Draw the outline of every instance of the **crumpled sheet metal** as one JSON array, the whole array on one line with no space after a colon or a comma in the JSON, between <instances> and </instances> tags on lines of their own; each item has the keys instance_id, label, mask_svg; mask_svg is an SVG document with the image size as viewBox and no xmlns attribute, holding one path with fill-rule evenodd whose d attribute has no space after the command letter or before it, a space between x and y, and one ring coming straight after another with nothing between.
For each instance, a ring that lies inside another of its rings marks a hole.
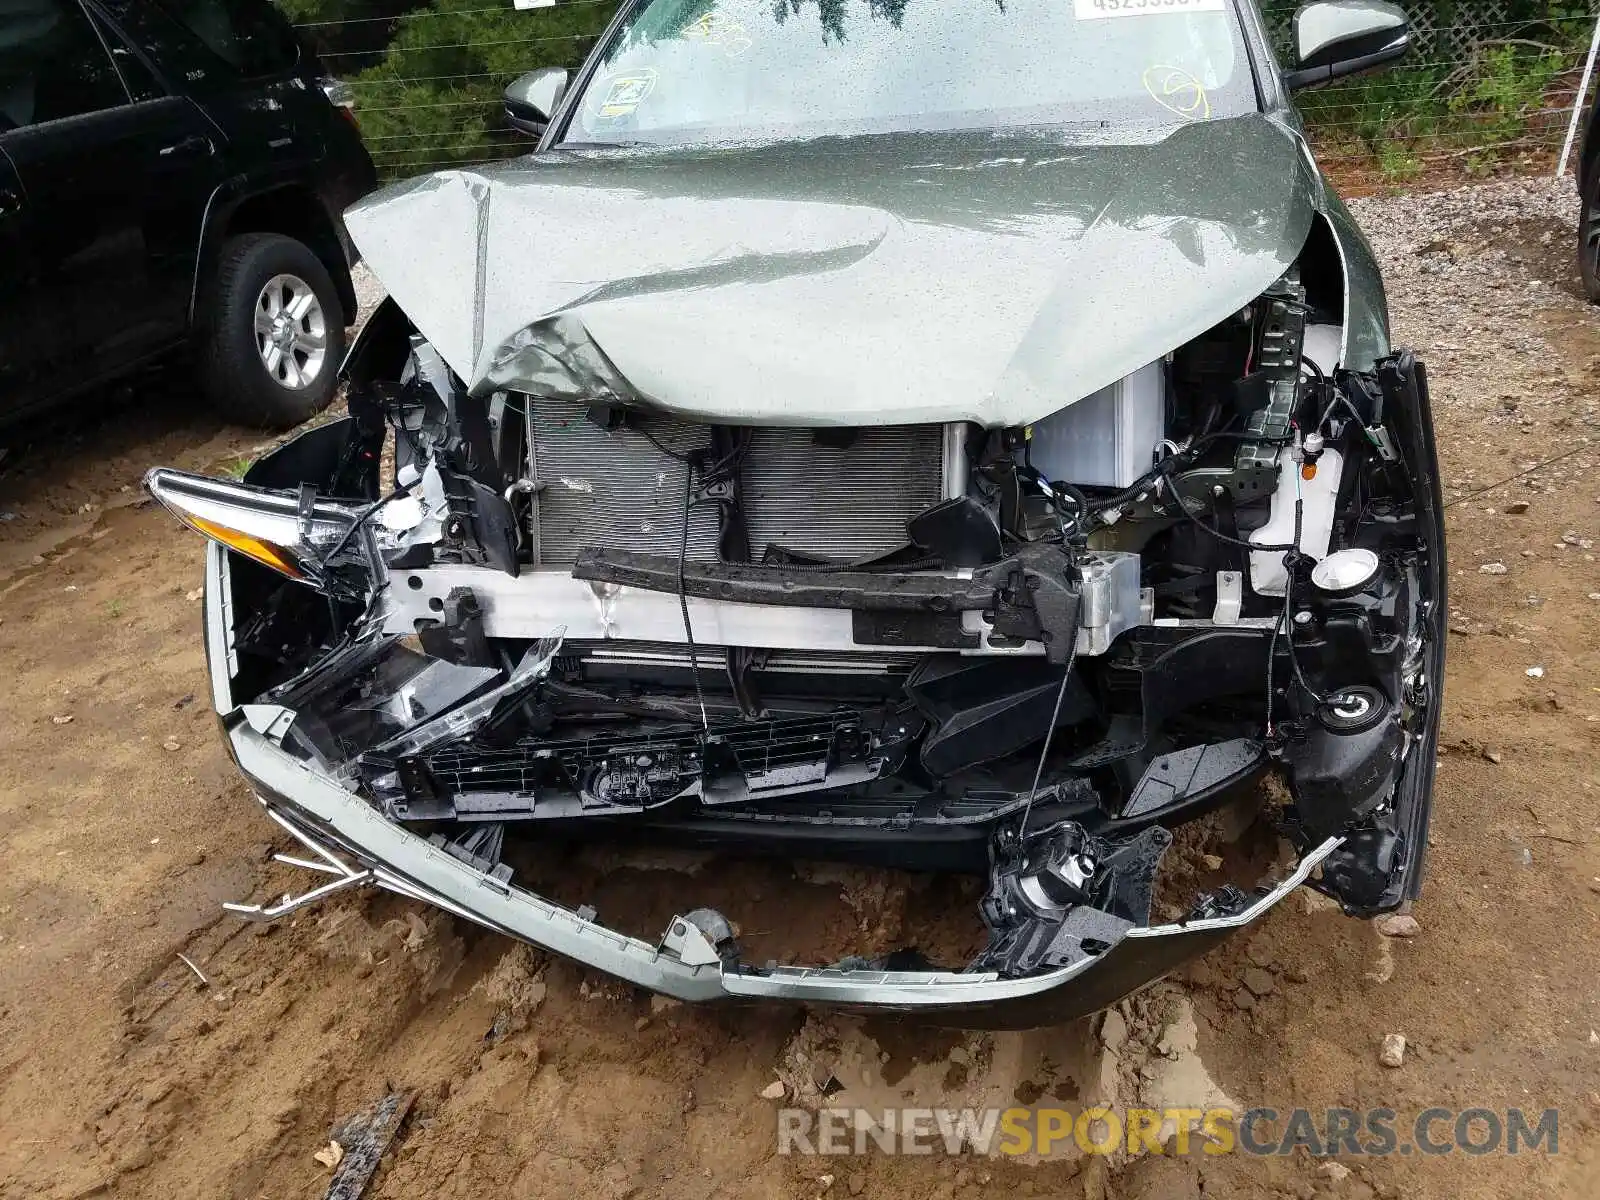
<instances>
[{"instance_id":1,"label":"crumpled sheet metal","mask_svg":"<svg viewBox=\"0 0 1600 1200\"><path fill-rule=\"evenodd\" d=\"M1294 133L1260 115L1147 132L1116 131L1122 144L1095 144L1059 130L974 130L706 148L548 152L476 171L445 171L384 189L349 210L346 224L370 266L423 334L476 394L505 389L562 398L642 404L710 421L807 426L974 421L990 426L1022 424L1045 416L1158 358L1253 300L1295 260L1325 195Z\"/></svg>"}]
</instances>

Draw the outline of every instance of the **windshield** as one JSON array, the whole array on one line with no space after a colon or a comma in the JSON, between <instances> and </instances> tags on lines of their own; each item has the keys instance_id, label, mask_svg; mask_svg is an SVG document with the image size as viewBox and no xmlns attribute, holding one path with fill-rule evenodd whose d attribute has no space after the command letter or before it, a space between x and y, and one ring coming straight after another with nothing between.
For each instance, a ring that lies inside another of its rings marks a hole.
<instances>
[{"instance_id":1,"label":"windshield","mask_svg":"<svg viewBox=\"0 0 1600 1200\"><path fill-rule=\"evenodd\" d=\"M637 0L625 23L610 41L573 112L565 142L668 144L719 139L1071 123L1156 125L1239 115L1257 110L1253 82L1235 11L1225 0Z\"/></svg>"}]
</instances>

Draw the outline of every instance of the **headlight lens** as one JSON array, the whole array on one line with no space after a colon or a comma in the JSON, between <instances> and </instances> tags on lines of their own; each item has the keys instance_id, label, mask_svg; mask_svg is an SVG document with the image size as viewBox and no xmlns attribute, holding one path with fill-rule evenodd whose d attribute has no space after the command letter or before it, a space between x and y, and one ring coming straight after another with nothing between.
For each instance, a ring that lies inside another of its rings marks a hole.
<instances>
[{"instance_id":1,"label":"headlight lens","mask_svg":"<svg viewBox=\"0 0 1600 1200\"><path fill-rule=\"evenodd\" d=\"M147 473L143 484L150 495L192 529L218 543L293 580L339 595L355 591L343 577L352 566L370 570L367 538L354 529L364 510L354 505L201 476L160 467Z\"/></svg>"}]
</instances>

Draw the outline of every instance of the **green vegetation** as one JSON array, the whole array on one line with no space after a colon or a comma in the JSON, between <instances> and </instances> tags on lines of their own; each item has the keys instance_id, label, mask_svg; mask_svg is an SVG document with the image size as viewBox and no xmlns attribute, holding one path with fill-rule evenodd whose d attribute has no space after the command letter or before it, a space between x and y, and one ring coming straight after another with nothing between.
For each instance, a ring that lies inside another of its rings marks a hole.
<instances>
[{"instance_id":1,"label":"green vegetation","mask_svg":"<svg viewBox=\"0 0 1600 1200\"><path fill-rule=\"evenodd\" d=\"M1470 0L1402 0L1417 24L1412 56L1393 69L1302 92L1297 99L1323 161L1361 161L1397 181L1414 177L1436 156L1484 170L1505 153L1546 153L1558 144L1594 18L1579 0L1511 0L1489 12ZM509 0L276 0L324 57L329 70L354 85L363 132L383 174L389 177L525 152L527 139L507 129L501 105L502 88L521 73L552 64L577 69L616 10L617 0L558 0L555 7L518 12ZM796 19L809 8L824 37L847 37L844 0L771 0L778 10ZM1265 0L1264 11L1287 63L1294 0ZM906 0L870 0L874 15L896 22ZM686 24L708 8L711 0L681 0Z\"/></svg>"},{"instance_id":2,"label":"green vegetation","mask_svg":"<svg viewBox=\"0 0 1600 1200\"><path fill-rule=\"evenodd\" d=\"M543 66L579 67L613 14L617 0L564 0L553 8L519 11L505 0L277 0L323 56L328 70L353 85L363 134L383 175L399 178L426 169L513 155L527 151L528 140L506 128L500 93L516 76Z\"/></svg>"},{"instance_id":3,"label":"green vegetation","mask_svg":"<svg viewBox=\"0 0 1600 1200\"><path fill-rule=\"evenodd\" d=\"M1595 17L1578 5L1512 0L1503 12L1480 18L1475 4L1440 0L1430 5L1401 0L1403 8L1426 21L1430 34L1419 30L1411 55L1392 68L1303 92L1295 97L1322 160L1368 162L1393 181L1403 181L1420 173L1428 159L1442 159L1470 169L1486 170L1509 153L1549 154L1559 147ZM1281 32L1280 52L1287 61L1289 20L1295 5L1274 0L1265 6L1270 26Z\"/></svg>"}]
</instances>

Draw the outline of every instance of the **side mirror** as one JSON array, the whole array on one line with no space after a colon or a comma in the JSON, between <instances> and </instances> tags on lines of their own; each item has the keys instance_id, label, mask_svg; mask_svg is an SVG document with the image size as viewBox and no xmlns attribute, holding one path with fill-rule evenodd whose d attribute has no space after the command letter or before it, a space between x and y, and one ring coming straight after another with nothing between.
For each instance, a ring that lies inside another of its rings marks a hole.
<instances>
[{"instance_id":1,"label":"side mirror","mask_svg":"<svg viewBox=\"0 0 1600 1200\"><path fill-rule=\"evenodd\" d=\"M544 133L568 86L569 74L565 68L551 67L533 71L523 75L507 86L503 94L505 114L511 126L519 131L532 136L539 136Z\"/></svg>"},{"instance_id":2,"label":"side mirror","mask_svg":"<svg viewBox=\"0 0 1600 1200\"><path fill-rule=\"evenodd\" d=\"M1318 0L1298 8L1293 19L1298 69L1284 73L1284 83L1293 90L1372 68L1404 56L1409 46L1408 22L1402 9L1384 0Z\"/></svg>"}]
</instances>

